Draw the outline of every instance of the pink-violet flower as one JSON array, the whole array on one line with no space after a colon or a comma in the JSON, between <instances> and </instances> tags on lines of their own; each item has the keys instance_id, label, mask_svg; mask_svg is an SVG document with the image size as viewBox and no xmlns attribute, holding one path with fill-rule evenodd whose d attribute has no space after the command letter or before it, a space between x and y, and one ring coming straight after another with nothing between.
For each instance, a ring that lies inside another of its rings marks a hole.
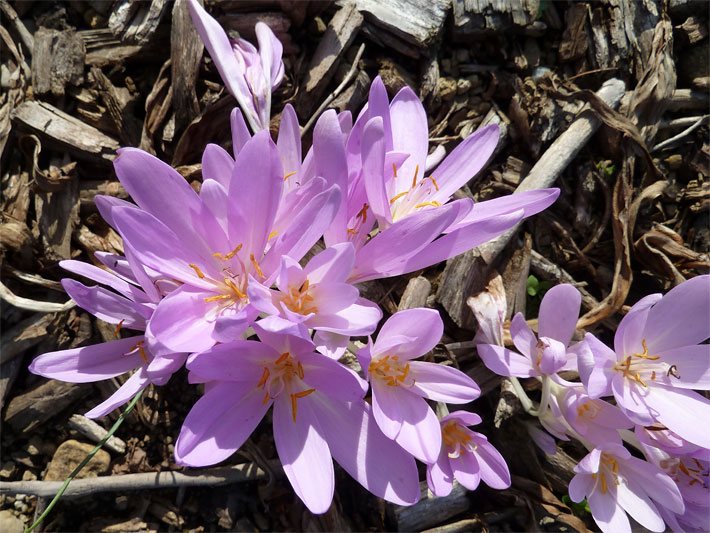
<instances>
[{"instance_id":1,"label":"pink-violet flower","mask_svg":"<svg viewBox=\"0 0 710 533\"><path fill-rule=\"evenodd\" d=\"M260 342L245 340L221 344L191 357L187 364L192 382L207 382L206 391L187 416L176 444L175 453L177 462L191 466L206 466L222 461L235 452L251 434L269 409L273 405L273 430L276 447L285 472L295 491L313 513L324 513L331 504L334 488L333 458L370 491L395 503L410 504L418 499L416 467L412 459L374 428L362 398L368 386L353 371L333 360L314 352L315 347L310 340L293 335L293 328L272 327L270 331L254 324Z\"/></svg>"},{"instance_id":2,"label":"pink-violet flower","mask_svg":"<svg viewBox=\"0 0 710 533\"><path fill-rule=\"evenodd\" d=\"M372 403L375 420L386 436L394 440L415 457L430 465L437 460L441 447L441 433L437 417L425 399L457 404L470 402L480 396L480 389L470 377L458 370L444 365L413 360L431 351L440 340L443 332L443 323L437 311L430 309L411 309L395 313L383 325L375 342L371 342L357 353L358 358L372 389Z\"/></svg>"},{"instance_id":3,"label":"pink-violet flower","mask_svg":"<svg viewBox=\"0 0 710 533\"><path fill-rule=\"evenodd\" d=\"M591 352L579 356L580 375L590 396L596 397L613 394L618 406L634 423L646 426L660 424L684 439L706 449L710 448L710 432L706 431L706 423L710 416L710 401L691 389L710 390L710 344L700 344L710 336L710 275L696 277L677 286L664 296L656 294L648 296L636 303L622 320L615 334L613 351L588 332L585 338Z\"/></svg>"},{"instance_id":4,"label":"pink-violet flower","mask_svg":"<svg viewBox=\"0 0 710 533\"><path fill-rule=\"evenodd\" d=\"M467 426L478 425L482 420L477 414L465 411L457 411L445 416L441 419L442 448L436 462L427 466L427 480L429 488L436 496L445 497L451 492L454 479L469 490L475 490L482 479L490 488L503 489L511 486L511 478L506 462L498 451L491 445L483 434L470 430Z\"/></svg>"},{"instance_id":5,"label":"pink-violet flower","mask_svg":"<svg viewBox=\"0 0 710 533\"><path fill-rule=\"evenodd\" d=\"M236 98L254 132L268 129L271 116L271 93L281 82L284 76L284 66L282 60L283 46L266 24L259 22L254 26L259 46L258 50L250 43L243 39L230 40L226 33L217 21L207 13L197 0L188 0L188 8L193 22L219 73L227 88Z\"/></svg>"},{"instance_id":6,"label":"pink-violet flower","mask_svg":"<svg viewBox=\"0 0 710 533\"><path fill-rule=\"evenodd\" d=\"M572 501L579 502L586 497L594 520L604 533L617 533L632 532L627 513L644 527L655 532L663 532L666 526L659 510L663 508L674 513L682 513L684 509L683 499L675 482L657 466L632 456L624 447L618 444L606 444L595 448L581 460L574 470L576 474L569 484L569 494Z\"/></svg>"}]
</instances>

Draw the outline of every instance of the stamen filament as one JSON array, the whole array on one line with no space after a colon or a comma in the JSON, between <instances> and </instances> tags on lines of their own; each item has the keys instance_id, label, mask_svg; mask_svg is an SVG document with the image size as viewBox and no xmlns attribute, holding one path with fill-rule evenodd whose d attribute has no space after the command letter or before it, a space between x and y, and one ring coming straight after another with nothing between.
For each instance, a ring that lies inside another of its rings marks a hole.
<instances>
[{"instance_id":1,"label":"stamen filament","mask_svg":"<svg viewBox=\"0 0 710 533\"><path fill-rule=\"evenodd\" d=\"M119 323L116 326L114 332L114 336L117 340L119 338L119 334L123 326L124 320L125 319L121 319Z\"/></svg>"},{"instance_id":2,"label":"stamen filament","mask_svg":"<svg viewBox=\"0 0 710 533\"><path fill-rule=\"evenodd\" d=\"M262 278L266 277L265 276L258 263L253 253L251 254L250 255L250 259L251 263L258 275Z\"/></svg>"},{"instance_id":3,"label":"stamen filament","mask_svg":"<svg viewBox=\"0 0 710 533\"><path fill-rule=\"evenodd\" d=\"M405 196L410 191L407 191L399 193L398 194L391 198L389 202L391 206L393 203L403 196Z\"/></svg>"},{"instance_id":4,"label":"stamen filament","mask_svg":"<svg viewBox=\"0 0 710 533\"><path fill-rule=\"evenodd\" d=\"M439 188L438 184L433 175L431 176L429 176L429 178L432 182L437 192L438 190L439 192Z\"/></svg>"},{"instance_id":5,"label":"stamen filament","mask_svg":"<svg viewBox=\"0 0 710 533\"><path fill-rule=\"evenodd\" d=\"M441 203L437 201L430 201L421 203L415 205L415 209L423 207L428 206L438 207L441 206Z\"/></svg>"},{"instance_id":6,"label":"stamen filament","mask_svg":"<svg viewBox=\"0 0 710 533\"><path fill-rule=\"evenodd\" d=\"M192 263L191 262L188 266L194 270L196 274L200 279L204 279L205 277L204 273L201 270L196 264Z\"/></svg>"},{"instance_id":7,"label":"stamen filament","mask_svg":"<svg viewBox=\"0 0 710 533\"><path fill-rule=\"evenodd\" d=\"M293 421L296 422L297 412L297 400L305 397L316 391L316 389L313 388L305 390L290 395L291 400L292 414Z\"/></svg>"},{"instance_id":8,"label":"stamen filament","mask_svg":"<svg viewBox=\"0 0 710 533\"><path fill-rule=\"evenodd\" d=\"M293 171L286 174L283 179L284 181L288 180L288 178L298 173L296 172L298 171Z\"/></svg>"},{"instance_id":9,"label":"stamen filament","mask_svg":"<svg viewBox=\"0 0 710 533\"><path fill-rule=\"evenodd\" d=\"M414 174L411 188L413 189L416 185L417 183L417 179L419 170L419 166L418 163L415 167L415 172Z\"/></svg>"}]
</instances>

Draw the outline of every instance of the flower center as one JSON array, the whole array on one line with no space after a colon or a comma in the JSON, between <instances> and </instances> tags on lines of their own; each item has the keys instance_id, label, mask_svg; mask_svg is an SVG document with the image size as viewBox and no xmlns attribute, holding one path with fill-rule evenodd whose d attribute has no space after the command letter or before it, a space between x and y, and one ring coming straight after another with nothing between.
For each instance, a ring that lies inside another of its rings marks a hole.
<instances>
[{"instance_id":1,"label":"flower center","mask_svg":"<svg viewBox=\"0 0 710 533\"><path fill-rule=\"evenodd\" d=\"M303 385L304 371L302 364L294 359L289 352L285 352L271 364L264 366L262 376L257 384L257 388L261 388L265 392L263 400L264 404L277 397L285 391L290 397L293 422L296 422L297 412L297 404L298 400L307 396L316 391L314 388L305 389L294 392L292 390L300 384Z\"/></svg>"},{"instance_id":2,"label":"flower center","mask_svg":"<svg viewBox=\"0 0 710 533\"><path fill-rule=\"evenodd\" d=\"M426 199L433 193L432 189L439 192L439 185L433 176L426 177L418 181L419 165L416 165L412 181L410 188L395 195L389 201L392 212L392 217L393 221L400 219L418 209L426 207L438 207L442 205L438 201ZM398 176L396 167L393 163L393 176L395 180Z\"/></svg>"},{"instance_id":3,"label":"flower center","mask_svg":"<svg viewBox=\"0 0 710 533\"><path fill-rule=\"evenodd\" d=\"M589 400L591 401L586 401L577 407L577 413L579 417L590 419L594 419L597 415L601 409L596 402Z\"/></svg>"},{"instance_id":4,"label":"flower center","mask_svg":"<svg viewBox=\"0 0 710 533\"><path fill-rule=\"evenodd\" d=\"M371 361L368 367L368 371L370 375L385 382L389 386L400 386L409 387L413 386L415 381L409 373L410 369L409 363L399 361L398 356L390 356L389 355Z\"/></svg>"},{"instance_id":5,"label":"flower center","mask_svg":"<svg viewBox=\"0 0 710 533\"><path fill-rule=\"evenodd\" d=\"M282 299L283 304L290 310L301 315L305 315L318 312L318 308L314 305L314 297L311 295L309 290L310 286L309 280L307 278L300 287L290 287L289 292L284 295Z\"/></svg>"},{"instance_id":6,"label":"flower center","mask_svg":"<svg viewBox=\"0 0 710 533\"><path fill-rule=\"evenodd\" d=\"M448 449L448 458L457 458L465 451L473 452L477 447L469 433L456 421L446 422L442 427L442 439L445 445Z\"/></svg>"},{"instance_id":7,"label":"flower center","mask_svg":"<svg viewBox=\"0 0 710 533\"><path fill-rule=\"evenodd\" d=\"M619 468L618 463L614 457L602 452L600 463L600 467L597 474L592 474L592 476L596 481L595 489L598 485L602 494L607 494L609 483L608 478L614 483L618 485L619 484L618 473Z\"/></svg>"},{"instance_id":8,"label":"flower center","mask_svg":"<svg viewBox=\"0 0 710 533\"><path fill-rule=\"evenodd\" d=\"M664 373L668 376L672 376L680 378L675 365L670 365L659 362L660 356L649 354L647 344L645 338L642 341L643 352L629 355L622 361L615 364L613 370L621 372L623 376L636 382L646 388L647 384L642 378L642 372L644 377L654 382L659 375Z\"/></svg>"},{"instance_id":9,"label":"flower center","mask_svg":"<svg viewBox=\"0 0 710 533\"><path fill-rule=\"evenodd\" d=\"M696 458L689 458L671 458L661 461L660 465L674 481L690 486L698 484L708 489L708 484L710 480L710 471Z\"/></svg>"},{"instance_id":10,"label":"flower center","mask_svg":"<svg viewBox=\"0 0 710 533\"><path fill-rule=\"evenodd\" d=\"M138 341L134 347L130 351L125 353L126 356L135 354L137 352L145 364L149 364L148 356L144 346L144 341ZM120 327L120 322L119 325Z\"/></svg>"}]
</instances>

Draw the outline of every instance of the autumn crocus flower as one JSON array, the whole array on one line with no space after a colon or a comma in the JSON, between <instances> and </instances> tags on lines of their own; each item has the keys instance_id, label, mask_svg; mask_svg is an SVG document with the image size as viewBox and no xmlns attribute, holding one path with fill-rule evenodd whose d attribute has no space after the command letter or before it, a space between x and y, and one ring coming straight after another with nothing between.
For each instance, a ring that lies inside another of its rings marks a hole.
<instances>
[{"instance_id":1,"label":"autumn crocus flower","mask_svg":"<svg viewBox=\"0 0 710 533\"><path fill-rule=\"evenodd\" d=\"M475 490L482 479L491 488L502 489L510 487L511 479L507 465L499 452L491 445L483 434L470 430L467 426L478 425L482 420L477 414L465 411L457 411L443 417L440 422L443 445L436 462L427 466L427 480L430 490L438 497L448 496L452 489L454 479L469 490Z\"/></svg>"},{"instance_id":2,"label":"autumn crocus flower","mask_svg":"<svg viewBox=\"0 0 710 533\"><path fill-rule=\"evenodd\" d=\"M282 60L283 46L266 24L258 22L255 27L259 47L258 51L252 44L243 39L230 40L225 32L216 20L207 13L197 0L188 0L188 9L199 35L213 60L226 87L235 97L253 130L257 131L268 129L271 116L271 93L282 81L284 74L284 66Z\"/></svg>"},{"instance_id":3,"label":"autumn crocus flower","mask_svg":"<svg viewBox=\"0 0 710 533\"><path fill-rule=\"evenodd\" d=\"M429 352L440 341L443 331L443 323L437 311L429 309L411 309L395 313L383 325L375 342L371 342L357 353L358 358L372 389L372 402L375 419L385 435L395 441L415 457L430 464L437 460L441 447L441 433L437 417L424 399L456 404L466 403L480 396L480 389L470 377L456 369L443 365L413 360Z\"/></svg>"},{"instance_id":4,"label":"autumn crocus flower","mask_svg":"<svg viewBox=\"0 0 710 533\"><path fill-rule=\"evenodd\" d=\"M604 400L590 398L580 385L563 389L561 401L559 400L561 413L565 420L571 427L575 431L586 440L595 444L614 443L622 444L618 430L631 428L634 424L617 407Z\"/></svg>"},{"instance_id":5,"label":"autumn crocus flower","mask_svg":"<svg viewBox=\"0 0 710 533\"><path fill-rule=\"evenodd\" d=\"M246 141L233 164L229 180L226 185L213 178L204 179L199 196L176 171L145 152L133 149L123 149L114 163L120 181L141 209L118 206L110 208L110 220L133 251L137 261L168 279L178 281L180 286L159 303L148 326L149 342L154 353L204 351L218 341L228 341L239 337L259 313L248 301L248 285L250 276L264 282L272 276L284 254L299 260L311 248L331 222L335 208L341 202L338 187L332 187L308 199L289 227L279 234L274 233L273 226L283 189L283 171L278 151L265 130Z\"/></svg>"},{"instance_id":6,"label":"autumn crocus flower","mask_svg":"<svg viewBox=\"0 0 710 533\"><path fill-rule=\"evenodd\" d=\"M175 447L176 460L181 464L192 466L206 466L225 460L243 444L269 409L273 405L273 432L277 451L285 472L295 491L313 513L324 513L331 504L334 488L333 458L373 493L397 503L412 504L418 497L415 462L381 434L369 421L369 411L362 400L367 385L353 371L335 361L314 352L315 347L309 340L293 335L293 329L274 328L270 331L255 323L254 328L261 342L247 340L221 344L207 351L193 355L188 363L192 381L208 382L205 393L186 417Z\"/></svg>"},{"instance_id":7,"label":"autumn crocus flower","mask_svg":"<svg viewBox=\"0 0 710 533\"><path fill-rule=\"evenodd\" d=\"M502 376L529 377L551 376L570 365L574 358L574 352L569 346L573 336L580 309L581 297L578 290L569 284L562 284L554 287L545 294L540 306L537 336L530 328L521 313L517 313L511 322L510 331L517 352L492 344L477 344L478 353L485 365L492 371Z\"/></svg>"},{"instance_id":8,"label":"autumn crocus flower","mask_svg":"<svg viewBox=\"0 0 710 533\"><path fill-rule=\"evenodd\" d=\"M677 486L671 478L655 465L632 456L624 447L618 444L606 444L593 449L574 469L576 473L569 486L569 495L574 502L581 502L586 496L593 519L604 533L622 533L631 531L627 513L645 528L657 532L663 532L666 526L659 510L663 508L674 513L682 513L684 509L683 499Z\"/></svg>"},{"instance_id":9,"label":"autumn crocus flower","mask_svg":"<svg viewBox=\"0 0 710 533\"><path fill-rule=\"evenodd\" d=\"M590 396L597 397L612 393L619 407L634 423L646 426L658 424L669 429L683 439L704 448L710 448L710 434L705 427L710 415L710 401L690 389L705 390L710 389L710 345L700 344L710 336L710 275L696 277L677 286L664 296L657 294L648 296L636 303L622 320L615 334L613 351L591 334L586 335L585 340L591 351L578 357L580 374Z\"/></svg>"},{"instance_id":10,"label":"autumn crocus flower","mask_svg":"<svg viewBox=\"0 0 710 533\"><path fill-rule=\"evenodd\" d=\"M105 270L92 265L72 260L60 262L60 266L69 271L110 287L93 286L89 287L72 279L62 279L63 288L79 306L105 322L115 325L115 340L93 345L42 354L33 360L29 368L31 372L46 377L72 383L84 383L105 380L136 370L116 392L103 402L85 414L90 418L98 418L129 401L135 394L150 384L163 385L184 363L187 357L186 353L173 353L156 356L152 353L142 332L121 339L120 330L144 331L161 296L145 273L139 271L140 265L127 263L124 258L101 254L100 259L132 268L122 268L120 276L109 269ZM140 285L136 278L145 282Z\"/></svg>"}]
</instances>

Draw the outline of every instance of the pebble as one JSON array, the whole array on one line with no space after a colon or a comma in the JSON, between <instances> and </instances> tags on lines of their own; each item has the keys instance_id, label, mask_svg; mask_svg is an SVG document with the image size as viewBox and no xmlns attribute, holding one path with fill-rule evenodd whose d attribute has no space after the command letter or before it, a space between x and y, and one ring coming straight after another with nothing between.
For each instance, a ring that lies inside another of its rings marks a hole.
<instances>
[{"instance_id":1,"label":"pebble","mask_svg":"<svg viewBox=\"0 0 710 533\"><path fill-rule=\"evenodd\" d=\"M10 461L4 461L0 467L0 478L7 479L12 477L15 472L16 468L14 462Z\"/></svg>"},{"instance_id":2,"label":"pebble","mask_svg":"<svg viewBox=\"0 0 710 533\"><path fill-rule=\"evenodd\" d=\"M47 468L44 480L49 481L60 481L66 479L71 472L81 463L94 446L74 440L69 440L62 443L57 449L52 459ZM111 460L109 453L104 450L99 450L89 462L76 477L81 478L95 477L107 473L109 470Z\"/></svg>"},{"instance_id":3,"label":"pebble","mask_svg":"<svg viewBox=\"0 0 710 533\"><path fill-rule=\"evenodd\" d=\"M24 481L33 481L37 480L37 476L31 471L27 470L23 472L22 479Z\"/></svg>"},{"instance_id":4,"label":"pebble","mask_svg":"<svg viewBox=\"0 0 710 533\"><path fill-rule=\"evenodd\" d=\"M23 533L24 529L23 522L18 518L9 510L2 510L0 513L0 530L4 533Z\"/></svg>"}]
</instances>

